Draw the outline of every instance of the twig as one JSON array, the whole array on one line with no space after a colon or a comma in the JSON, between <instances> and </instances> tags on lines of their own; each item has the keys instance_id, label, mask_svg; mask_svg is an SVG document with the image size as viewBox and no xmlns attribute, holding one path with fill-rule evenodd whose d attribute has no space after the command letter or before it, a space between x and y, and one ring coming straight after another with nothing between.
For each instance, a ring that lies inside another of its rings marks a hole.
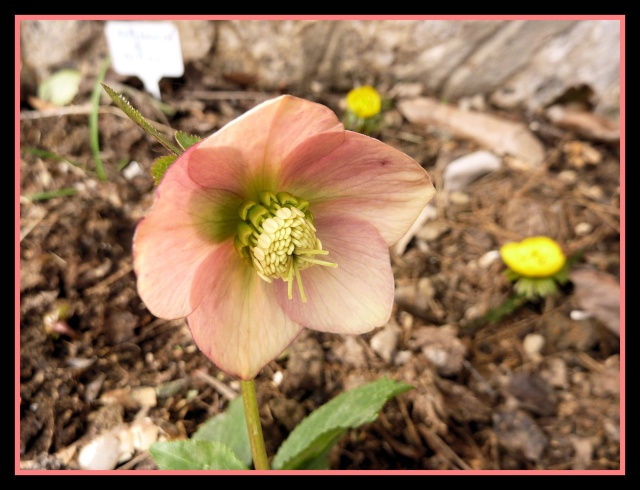
<instances>
[{"instance_id":1,"label":"twig","mask_svg":"<svg viewBox=\"0 0 640 490\"><path fill-rule=\"evenodd\" d=\"M407 433L408 437L414 445L419 446L421 445L420 437L416 429L415 425L411 419L407 409L406 404L402 398L396 398L401 414L407 425L408 432Z\"/></svg>"},{"instance_id":2,"label":"twig","mask_svg":"<svg viewBox=\"0 0 640 490\"><path fill-rule=\"evenodd\" d=\"M620 209L598 203L580 196L576 196L576 201L592 212L597 216L605 223L618 233L620 233L620 225L609 217L608 214L619 217Z\"/></svg>"},{"instance_id":3,"label":"twig","mask_svg":"<svg viewBox=\"0 0 640 490\"><path fill-rule=\"evenodd\" d=\"M449 460L460 468L466 470L472 469L469 465L456 454L446 443L446 442L435 433L423 425L419 425L418 429L424 437L429 445L436 451L444 455Z\"/></svg>"},{"instance_id":4,"label":"twig","mask_svg":"<svg viewBox=\"0 0 640 490\"><path fill-rule=\"evenodd\" d=\"M85 294L90 295L95 293L102 288L107 286L123 277L133 270L132 264L127 264L127 265L114 273L99 283L89 288L85 292Z\"/></svg>"},{"instance_id":5,"label":"twig","mask_svg":"<svg viewBox=\"0 0 640 490\"><path fill-rule=\"evenodd\" d=\"M134 456L134 457L120 466L115 469L120 470L127 470L131 469L137 464L145 459L149 456L149 452L147 451L143 451Z\"/></svg>"},{"instance_id":6,"label":"twig","mask_svg":"<svg viewBox=\"0 0 640 490\"><path fill-rule=\"evenodd\" d=\"M20 233L20 241L21 243L25 237L44 219L47 214L47 211L41 211L42 213L41 215L36 217L31 224L27 224L24 228L21 228ZM43 210L40 207L36 209ZM28 202L31 203L30 199ZM21 198L22 199L22 195Z\"/></svg>"},{"instance_id":7,"label":"twig","mask_svg":"<svg viewBox=\"0 0 640 490\"><path fill-rule=\"evenodd\" d=\"M73 115L84 115L91 114L93 110L93 106L90 102L86 104L58 107L40 110L20 111L20 120L26 120L41 119L51 117L57 117ZM116 107L110 106L103 106L99 108L99 113L107 113L125 116Z\"/></svg>"},{"instance_id":8,"label":"twig","mask_svg":"<svg viewBox=\"0 0 640 490\"><path fill-rule=\"evenodd\" d=\"M238 393L234 390L222 382L215 378L200 370L195 370L194 375L195 376L208 383L215 389L223 396L230 400L232 400L238 397Z\"/></svg>"},{"instance_id":9,"label":"twig","mask_svg":"<svg viewBox=\"0 0 640 490\"><path fill-rule=\"evenodd\" d=\"M238 91L191 91L188 95L194 98L205 100L267 100L276 97L278 94L273 93Z\"/></svg>"},{"instance_id":10,"label":"twig","mask_svg":"<svg viewBox=\"0 0 640 490\"><path fill-rule=\"evenodd\" d=\"M581 351L576 353L576 356L579 362L585 367L594 372L600 372L604 369L603 365L584 352Z\"/></svg>"},{"instance_id":11,"label":"twig","mask_svg":"<svg viewBox=\"0 0 640 490\"><path fill-rule=\"evenodd\" d=\"M389 434L388 430L384 427L379 427L378 429L379 433L383 436L384 440L389 444L394 451L406 457L410 458L414 460L418 460L423 454L424 450L421 446L415 447L410 446L402 443L396 440Z\"/></svg>"},{"instance_id":12,"label":"twig","mask_svg":"<svg viewBox=\"0 0 640 490\"><path fill-rule=\"evenodd\" d=\"M21 111L20 116L20 120L28 120L75 115L86 115L91 114L94 109L91 103L80 105L54 108L43 110ZM115 115L124 119L130 120L131 119L118 108L114 106L101 106L98 110L98 114L108 114ZM159 130L171 135L176 131L173 128L154 121L149 121L149 123Z\"/></svg>"},{"instance_id":13,"label":"twig","mask_svg":"<svg viewBox=\"0 0 640 490\"><path fill-rule=\"evenodd\" d=\"M470 362L465 359L462 362L464 367L468 370L475 379L478 380L485 390L490 396L495 397L496 393L495 391L488 382L475 368Z\"/></svg>"}]
</instances>

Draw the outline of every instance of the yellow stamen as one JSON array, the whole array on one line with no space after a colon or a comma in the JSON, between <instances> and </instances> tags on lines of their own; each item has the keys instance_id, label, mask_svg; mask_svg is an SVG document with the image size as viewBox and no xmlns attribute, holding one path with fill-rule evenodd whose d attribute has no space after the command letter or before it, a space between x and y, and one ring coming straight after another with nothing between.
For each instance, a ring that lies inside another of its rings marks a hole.
<instances>
[{"instance_id":1,"label":"yellow stamen","mask_svg":"<svg viewBox=\"0 0 640 490\"><path fill-rule=\"evenodd\" d=\"M306 297L305 295L303 286L302 281L298 267L294 263L294 267L293 265L295 271L296 279L298 286L302 302L305 303L306 301Z\"/></svg>"},{"instance_id":2,"label":"yellow stamen","mask_svg":"<svg viewBox=\"0 0 640 490\"><path fill-rule=\"evenodd\" d=\"M338 264L333 263L325 261L318 260L303 256L299 256L298 259L307 262L315 264L327 266L332 267L338 267Z\"/></svg>"},{"instance_id":3,"label":"yellow stamen","mask_svg":"<svg viewBox=\"0 0 640 490\"><path fill-rule=\"evenodd\" d=\"M322 249L321 241L316 237L317 230L314 225L308 202L286 192L273 193L262 192L258 203L249 200L240 207L239 212L243 220L238 227L238 235L234 243L239 254L249 265L253 266L260 277L270 283L274 277L286 281L288 298L292 299L293 281L295 277L302 301L307 302L300 272L315 265L338 267L335 263L319 260L313 256L326 255L330 252Z\"/></svg>"}]
</instances>

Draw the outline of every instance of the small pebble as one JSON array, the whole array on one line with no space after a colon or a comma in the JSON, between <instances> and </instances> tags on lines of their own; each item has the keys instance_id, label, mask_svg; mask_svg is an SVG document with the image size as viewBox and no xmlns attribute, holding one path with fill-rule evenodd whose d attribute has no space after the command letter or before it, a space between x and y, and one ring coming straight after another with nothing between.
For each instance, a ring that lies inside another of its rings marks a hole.
<instances>
[{"instance_id":1,"label":"small pebble","mask_svg":"<svg viewBox=\"0 0 640 490\"><path fill-rule=\"evenodd\" d=\"M559 180L566 184L574 184L577 182L578 178L577 174L575 171L571 170L565 170L561 172L558 175Z\"/></svg>"},{"instance_id":2,"label":"small pebble","mask_svg":"<svg viewBox=\"0 0 640 490\"><path fill-rule=\"evenodd\" d=\"M478 260L478 266L483 269L487 269L491 264L500 258L500 252L497 250L493 250L488 252L487 252L481 256Z\"/></svg>"},{"instance_id":3,"label":"small pebble","mask_svg":"<svg viewBox=\"0 0 640 490\"><path fill-rule=\"evenodd\" d=\"M122 171L122 175L128 180L130 180L137 176L142 174L143 170L139 164L139 163L135 161L131 161Z\"/></svg>"},{"instance_id":4,"label":"small pebble","mask_svg":"<svg viewBox=\"0 0 640 490\"><path fill-rule=\"evenodd\" d=\"M586 222L581 222L576 225L574 229L575 233L579 236L583 236L587 235L592 232L593 228L593 227L590 223Z\"/></svg>"},{"instance_id":5,"label":"small pebble","mask_svg":"<svg viewBox=\"0 0 640 490\"><path fill-rule=\"evenodd\" d=\"M81 449L78 458L78 462L81 469L86 470L112 470L117 466L120 455L120 440L114 435L109 433L99 436Z\"/></svg>"},{"instance_id":6,"label":"small pebble","mask_svg":"<svg viewBox=\"0 0 640 490\"><path fill-rule=\"evenodd\" d=\"M570 313L570 318L575 321L587 320L593 317L593 315L589 312L582 310L572 310Z\"/></svg>"},{"instance_id":7,"label":"small pebble","mask_svg":"<svg viewBox=\"0 0 640 490\"><path fill-rule=\"evenodd\" d=\"M545 337L539 334L533 333L526 336L523 341L523 347L526 353L531 357L538 357L545 343Z\"/></svg>"},{"instance_id":8,"label":"small pebble","mask_svg":"<svg viewBox=\"0 0 640 490\"><path fill-rule=\"evenodd\" d=\"M449 193L449 203L455 205L461 205L459 206L467 205L471 200L468 194L461 191L453 191Z\"/></svg>"}]
</instances>

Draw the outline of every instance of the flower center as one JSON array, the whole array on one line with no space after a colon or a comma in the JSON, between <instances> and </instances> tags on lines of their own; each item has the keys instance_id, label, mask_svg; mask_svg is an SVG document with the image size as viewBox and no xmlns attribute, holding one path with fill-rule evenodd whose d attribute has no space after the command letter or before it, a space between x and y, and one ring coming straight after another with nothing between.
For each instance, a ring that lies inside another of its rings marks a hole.
<instances>
[{"instance_id":1,"label":"flower center","mask_svg":"<svg viewBox=\"0 0 640 490\"><path fill-rule=\"evenodd\" d=\"M293 280L297 282L302 301L306 302L300 271L314 265L337 267L337 264L320 260L315 256L328 254L317 237L312 215L308 208L309 202L286 192L262 192L259 197L259 202L245 201L239 209L239 213L242 220L238 226L238 232L234 240L236 250L246 263L255 268L258 275L264 280L271 283L274 277L288 282L288 298L292 298Z\"/></svg>"}]
</instances>

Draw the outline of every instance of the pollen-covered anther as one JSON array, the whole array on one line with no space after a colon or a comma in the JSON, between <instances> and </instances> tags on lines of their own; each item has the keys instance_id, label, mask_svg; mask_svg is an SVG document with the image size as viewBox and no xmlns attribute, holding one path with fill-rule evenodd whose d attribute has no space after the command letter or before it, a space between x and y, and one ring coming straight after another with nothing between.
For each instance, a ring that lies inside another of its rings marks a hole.
<instances>
[{"instance_id":1,"label":"pollen-covered anther","mask_svg":"<svg viewBox=\"0 0 640 490\"><path fill-rule=\"evenodd\" d=\"M238 253L249 265L253 266L260 277L267 282L272 282L273 277L288 282L288 298L292 299L292 289L294 278L297 283L302 300L306 301L300 271L315 265L338 267L335 263L319 260L315 256L328 254L317 237L312 215L308 209L308 202L286 192L273 193L264 191L260 196L259 203L248 201L240 207L239 212L243 220L239 226L235 242Z\"/></svg>"}]
</instances>

